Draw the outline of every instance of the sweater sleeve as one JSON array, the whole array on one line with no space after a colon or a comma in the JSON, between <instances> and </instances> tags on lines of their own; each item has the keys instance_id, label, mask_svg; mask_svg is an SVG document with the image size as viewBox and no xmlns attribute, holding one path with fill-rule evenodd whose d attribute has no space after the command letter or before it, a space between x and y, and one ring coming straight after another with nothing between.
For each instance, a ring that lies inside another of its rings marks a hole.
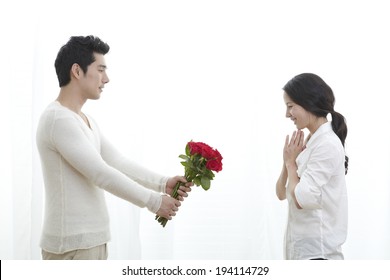
<instances>
[{"instance_id":1,"label":"sweater sleeve","mask_svg":"<svg viewBox=\"0 0 390 280\"><path fill-rule=\"evenodd\" d=\"M51 141L54 147L68 163L89 180L99 187L107 191L140 207L147 207L151 212L156 213L160 207L162 199L160 194L151 191L144 188L121 172L105 162L100 153L96 148L88 139L86 135L83 131L77 119L73 118L59 118L54 120L51 126L50 135Z\"/></svg>"},{"instance_id":2,"label":"sweater sleeve","mask_svg":"<svg viewBox=\"0 0 390 280\"><path fill-rule=\"evenodd\" d=\"M144 167L125 157L104 137L104 135L100 134L101 144L101 154L104 160L111 166L125 174L130 178L145 187L157 192L166 193L166 184L169 178L170 177L165 177Z\"/></svg>"}]
</instances>

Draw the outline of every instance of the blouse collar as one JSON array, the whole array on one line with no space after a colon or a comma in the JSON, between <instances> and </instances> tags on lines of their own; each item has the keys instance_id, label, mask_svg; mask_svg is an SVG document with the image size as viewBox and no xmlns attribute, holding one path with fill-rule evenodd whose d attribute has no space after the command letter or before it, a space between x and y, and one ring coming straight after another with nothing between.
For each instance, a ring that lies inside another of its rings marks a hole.
<instances>
[{"instance_id":1,"label":"blouse collar","mask_svg":"<svg viewBox=\"0 0 390 280\"><path fill-rule=\"evenodd\" d=\"M327 133L333 130L331 124L332 123L328 121L320 126L310 138L306 146L310 146L313 141L321 135L325 133Z\"/></svg>"}]
</instances>

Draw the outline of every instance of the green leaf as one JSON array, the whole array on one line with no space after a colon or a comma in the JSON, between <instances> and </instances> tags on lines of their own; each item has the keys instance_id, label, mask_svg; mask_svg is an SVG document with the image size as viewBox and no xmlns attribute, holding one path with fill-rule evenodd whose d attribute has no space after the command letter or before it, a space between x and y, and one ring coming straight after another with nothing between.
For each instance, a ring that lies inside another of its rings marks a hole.
<instances>
[{"instance_id":1,"label":"green leaf","mask_svg":"<svg viewBox=\"0 0 390 280\"><path fill-rule=\"evenodd\" d=\"M212 180L215 176L213 172L211 170L207 169L205 173L206 176Z\"/></svg>"},{"instance_id":2,"label":"green leaf","mask_svg":"<svg viewBox=\"0 0 390 280\"><path fill-rule=\"evenodd\" d=\"M201 181L199 177L195 177L193 181L195 185L200 186L201 185Z\"/></svg>"},{"instance_id":3,"label":"green leaf","mask_svg":"<svg viewBox=\"0 0 390 280\"><path fill-rule=\"evenodd\" d=\"M210 179L204 176L202 177L201 178L201 185L204 190L208 190L209 189L211 184Z\"/></svg>"},{"instance_id":4,"label":"green leaf","mask_svg":"<svg viewBox=\"0 0 390 280\"><path fill-rule=\"evenodd\" d=\"M192 161L188 161L187 164L189 165L187 165L189 169L193 170L194 168Z\"/></svg>"},{"instance_id":5,"label":"green leaf","mask_svg":"<svg viewBox=\"0 0 390 280\"><path fill-rule=\"evenodd\" d=\"M187 161L189 160L188 156L184 155L180 154L182 155L179 155L179 158L183 159Z\"/></svg>"}]
</instances>

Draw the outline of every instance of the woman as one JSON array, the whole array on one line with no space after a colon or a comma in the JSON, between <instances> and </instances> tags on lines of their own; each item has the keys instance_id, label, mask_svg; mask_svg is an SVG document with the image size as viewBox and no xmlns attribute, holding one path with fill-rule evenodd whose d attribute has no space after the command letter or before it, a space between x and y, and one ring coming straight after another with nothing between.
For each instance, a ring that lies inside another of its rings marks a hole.
<instances>
[{"instance_id":1,"label":"woman","mask_svg":"<svg viewBox=\"0 0 390 280\"><path fill-rule=\"evenodd\" d=\"M288 221L285 238L285 259L344 259L341 247L346 240L347 230L348 209L345 176L348 166L348 157L345 156L344 145L347 134L347 128L344 117L334 110L335 98L332 90L318 75L306 73L294 77L284 87L284 101L287 107L286 117L291 119L297 128L291 137L286 137L283 153L284 161L282 171L276 185L276 192L279 199L283 200L287 198L289 206ZM303 130L306 128L310 132L305 142ZM331 115L331 122L326 118Z\"/></svg>"}]
</instances>

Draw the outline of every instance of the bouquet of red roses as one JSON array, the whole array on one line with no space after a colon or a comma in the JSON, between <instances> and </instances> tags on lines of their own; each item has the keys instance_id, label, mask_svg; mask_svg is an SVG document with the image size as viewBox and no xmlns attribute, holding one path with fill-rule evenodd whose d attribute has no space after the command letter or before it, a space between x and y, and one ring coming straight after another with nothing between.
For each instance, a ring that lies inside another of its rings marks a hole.
<instances>
[{"instance_id":1,"label":"bouquet of red roses","mask_svg":"<svg viewBox=\"0 0 390 280\"><path fill-rule=\"evenodd\" d=\"M214 175L213 171L218 172L222 170L222 157L218 150L212 148L208 145L204 143L200 142L195 142L191 141L187 143L185 150L185 155L181 155L178 157L184 160L180 163L185 167L185 177L188 182L193 182L195 185L200 186L205 190L208 190L215 175ZM177 198L178 194L177 192L179 188L183 183L178 182L175 187L172 194L172 198ZM164 227L168 221L167 219L162 217L156 216L156 220Z\"/></svg>"}]
</instances>

